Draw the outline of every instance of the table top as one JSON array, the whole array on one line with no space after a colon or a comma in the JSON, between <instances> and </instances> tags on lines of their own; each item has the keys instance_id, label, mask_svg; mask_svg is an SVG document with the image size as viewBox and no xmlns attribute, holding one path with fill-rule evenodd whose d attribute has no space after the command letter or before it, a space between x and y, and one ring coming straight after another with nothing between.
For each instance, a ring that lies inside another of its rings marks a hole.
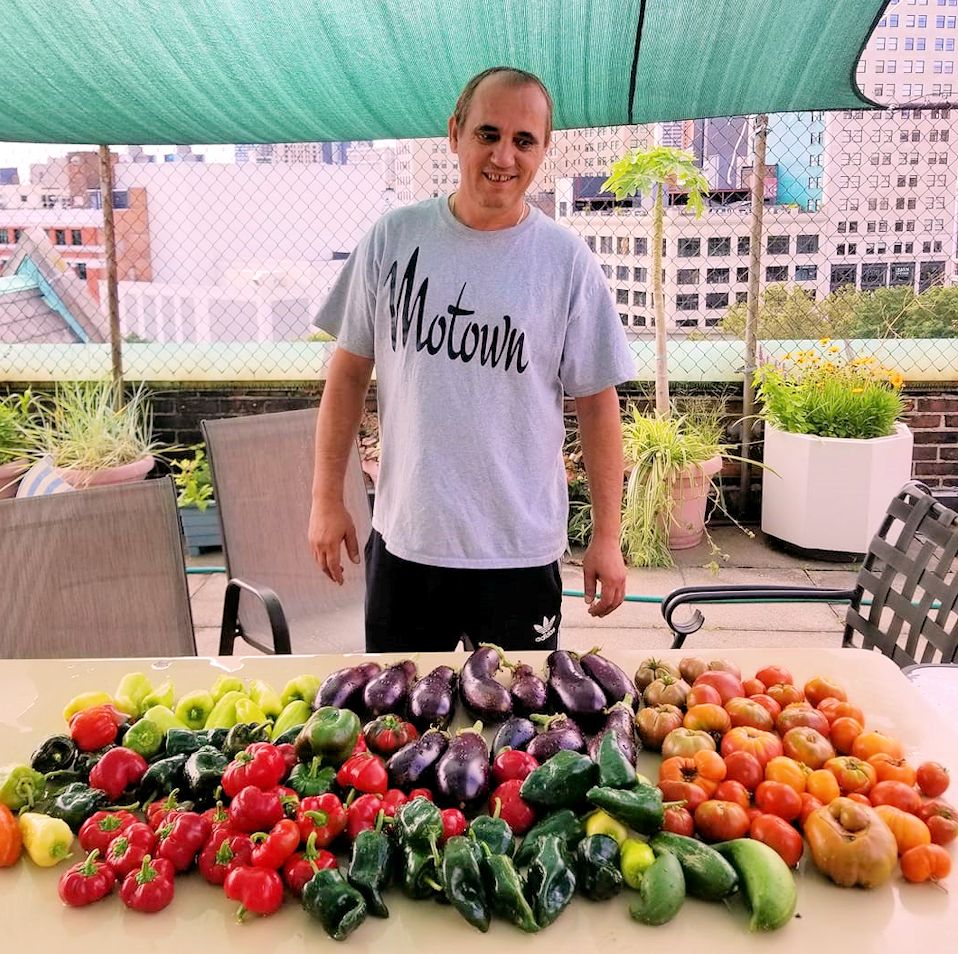
<instances>
[{"instance_id":1,"label":"table top","mask_svg":"<svg viewBox=\"0 0 958 954\"><path fill-rule=\"evenodd\" d=\"M909 885L898 876L877 890L840 889L819 874L805 857L798 872L798 916L773 935L750 935L740 901L727 906L689 899L672 923L653 929L637 924L628 915L629 892L599 905L577 898L555 925L531 937L496 920L486 936L471 928L452 909L429 902L411 902L395 888L387 895L391 916L385 920L370 918L345 942L343 948L364 954L419 951L436 944L453 942L460 954L487 952L512 943L534 952L611 951L664 942L676 950L708 950L710 954L774 950L776 954L852 951L861 954L917 949L926 954L954 949L946 927L958 928L958 875L945 882L951 893L926 885ZM126 910L115 896L87 909L66 909L57 898L56 880L64 868L40 869L26 860L0 872L0 922L4 927L4 950L42 950L55 945L77 952L112 950L261 951L266 945L272 954L310 950L329 941L321 927L290 901L274 917L235 923L235 904L195 874L177 878L175 899L167 910L148 917ZM363 658L358 655L134 660L0 660L0 763L25 760L39 739L62 730L61 708L76 693L100 689L111 692L126 671L147 671L155 682L173 679L177 694L209 686L222 672L269 680L280 688L289 678L308 672L321 676ZM737 662L748 676L767 663L787 666L800 684L815 675L831 676L846 687L850 700L863 707L869 727L893 733L903 742L909 760L939 760L958 778L958 733L955 722L944 723L928 698L887 658L864 650L775 648L712 651L698 647L658 654L675 664L683 655L720 656ZM464 654L413 654L422 674L438 664L461 664ZM608 654L631 673L647 652ZM658 755L642 752L638 770L656 776ZM541 667L546 653L522 653L523 660ZM376 659L391 662L402 657L385 655Z\"/></svg>"},{"instance_id":2,"label":"table top","mask_svg":"<svg viewBox=\"0 0 958 954\"><path fill-rule=\"evenodd\" d=\"M912 683L918 687L921 693L933 703L940 712L953 720L958 713L958 664L918 664L907 668L907 676Z\"/></svg>"}]
</instances>

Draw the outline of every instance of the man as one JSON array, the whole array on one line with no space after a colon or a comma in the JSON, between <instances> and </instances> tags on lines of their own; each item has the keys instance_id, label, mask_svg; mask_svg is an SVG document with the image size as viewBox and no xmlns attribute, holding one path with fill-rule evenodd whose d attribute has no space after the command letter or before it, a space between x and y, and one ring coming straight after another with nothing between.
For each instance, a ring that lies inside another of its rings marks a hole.
<instances>
[{"instance_id":1,"label":"man","mask_svg":"<svg viewBox=\"0 0 958 954\"><path fill-rule=\"evenodd\" d=\"M560 558L565 548L568 505L563 455L563 390L575 398L595 525L583 565L585 599L593 616L605 616L622 602L626 575L619 542L623 466L617 384L633 377L633 362L603 274L585 243L527 204L524 197L550 145L552 101L540 79L523 71L494 67L468 82L448 123L450 148L458 155L461 185L453 195L391 211L357 245L315 322L338 338L319 410L309 543L320 566L333 581L342 582L342 545L353 562L359 562L359 540L343 502L343 477L355 440L372 369L376 365L382 449L372 534L367 544L366 651L452 650L464 634L475 644L489 640L510 649L555 649L561 615Z\"/></svg>"}]
</instances>

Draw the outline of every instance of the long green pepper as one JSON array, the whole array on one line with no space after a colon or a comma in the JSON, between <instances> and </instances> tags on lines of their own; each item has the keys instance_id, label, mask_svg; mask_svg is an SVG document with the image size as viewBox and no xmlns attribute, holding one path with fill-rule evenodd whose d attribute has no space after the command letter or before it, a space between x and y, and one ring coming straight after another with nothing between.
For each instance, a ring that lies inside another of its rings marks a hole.
<instances>
[{"instance_id":1,"label":"long green pepper","mask_svg":"<svg viewBox=\"0 0 958 954\"><path fill-rule=\"evenodd\" d=\"M392 876L394 864L394 849L389 835L381 830L382 820L382 812L375 828L359 832L354 840L347 875L348 882L363 895L370 915L385 918L389 916L388 909L383 899L382 893L389 884Z\"/></svg>"},{"instance_id":2,"label":"long green pepper","mask_svg":"<svg viewBox=\"0 0 958 954\"><path fill-rule=\"evenodd\" d=\"M528 933L536 933L540 928L532 909L524 894L522 879L512 861L508 856L500 854L491 854L487 849L483 849L485 854L483 865L487 891L493 912Z\"/></svg>"},{"instance_id":3,"label":"long green pepper","mask_svg":"<svg viewBox=\"0 0 958 954\"><path fill-rule=\"evenodd\" d=\"M343 940L366 920L367 906L362 894L349 884L338 869L320 869L304 887L302 898L302 905L307 912L319 921L329 936L338 941Z\"/></svg>"},{"instance_id":4,"label":"long green pepper","mask_svg":"<svg viewBox=\"0 0 958 954\"><path fill-rule=\"evenodd\" d=\"M473 839L463 835L449 837L444 847L442 863L442 882L446 898L467 922L484 933L488 930L491 917L489 901L482 874L483 848Z\"/></svg>"},{"instance_id":5,"label":"long green pepper","mask_svg":"<svg viewBox=\"0 0 958 954\"><path fill-rule=\"evenodd\" d=\"M572 900L576 887L576 875L565 852L564 845L558 835L546 835L540 839L538 849L527 871L525 893L533 910L538 925L543 928L553 923Z\"/></svg>"}]
</instances>

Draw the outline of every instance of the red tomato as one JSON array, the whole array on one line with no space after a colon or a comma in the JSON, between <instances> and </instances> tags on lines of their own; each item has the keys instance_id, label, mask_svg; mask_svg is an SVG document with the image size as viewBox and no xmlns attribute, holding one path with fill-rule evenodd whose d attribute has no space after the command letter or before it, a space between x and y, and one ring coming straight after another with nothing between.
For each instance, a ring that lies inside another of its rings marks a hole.
<instances>
[{"instance_id":1,"label":"red tomato","mask_svg":"<svg viewBox=\"0 0 958 954\"><path fill-rule=\"evenodd\" d=\"M730 718L731 726L750 726L767 731L771 731L775 728L773 718L766 708L752 698L736 698L728 701L724 707Z\"/></svg>"},{"instance_id":2,"label":"red tomato","mask_svg":"<svg viewBox=\"0 0 958 954\"><path fill-rule=\"evenodd\" d=\"M783 708L792 703L804 701L804 696L801 689L791 684L780 683L769 686L765 693L772 698Z\"/></svg>"},{"instance_id":3,"label":"red tomato","mask_svg":"<svg viewBox=\"0 0 958 954\"><path fill-rule=\"evenodd\" d=\"M827 761L824 767L835 775L843 795L861 794L866 795L877 781L875 767L852 756L840 756Z\"/></svg>"},{"instance_id":4,"label":"red tomato","mask_svg":"<svg viewBox=\"0 0 958 954\"><path fill-rule=\"evenodd\" d=\"M811 813L822 807L824 803L818 798L806 791L800 796L802 801L802 809L799 818L799 823L803 826Z\"/></svg>"},{"instance_id":5,"label":"red tomato","mask_svg":"<svg viewBox=\"0 0 958 954\"><path fill-rule=\"evenodd\" d=\"M743 680L743 691L747 697L752 695L764 693L766 688L765 684L756 678L752 678Z\"/></svg>"},{"instance_id":6,"label":"red tomato","mask_svg":"<svg viewBox=\"0 0 958 954\"><path fill-rule=\"evenodd\" d=\"M891 805L910 814L918 814L922 804L920 796L915 788L902 782L894 781L881 781L876 783L868 793L870 801L874 806L883 805Z\"/></svg>"},{"instance_id":7,"label":"red tomato","mask_svg":"<svg viewBox=\"0 0 958 954\"><path fill-rule=\"evenodd\" d=\"M776 815L789 821L796 819L800 816L802 809L802 802L800 794L792 787L782 782L768 780L761 783L755 791L755 805L766 813Z\"/></svg>"},{"instance_id":8,"label":"red tomato","mask_svg":"<svg viewBox=\"0 0 958 954\"><path fill-rule=\"evenodd\" d=\"M826 697L815 707L824 713L830 724L834 722L837 718L846 717L850 717L854 719L864 726L865 722L865 718L863 712L859 707L847 702L831 697Z\"/></svg>"},{"instance_id":9,"label":"red tomato","mask_svg":"<svg viewBox=\"0 0 958 954\"><path fill-rule=\"evenodd\" d=\"M778 736L773 733L747 726L741 726L732 729L726 733L721 742L721 753L724 757L736 751L747 751L756 757L763 767L772 758L783 754L782 743Z\"/></svg>"},{"instance_id":10,"label":"red tomato","mask_svg":"<svg viewBox=\"0 0 958 954\"><path fill-rule=\"evenodd\" d=\"M805 683L804 690L805 698L815 707L825 698L835 698L841 701L847 701L847 696L844 689L837 683L823 676L817 676Z\"/></svg>"},{"instance_id":11,"label":"red tomato","mask_svg":"<svg viewBox=\"0 0 958 954\"><path fill-rule=\"evenodd\" d=\"M721 705L721 695L715 687L707 684L700 684L692 687L686 697L686 708L691 708L698 705L705 704L710 704Z\"/></svg>"},{"instance_id":12,"label":"red tomato","mask_svg":"<svg viewBox=\"0 0 958 954\"><path fill-rule=\"evenodd\" d=\"M836 752L828 738L816 729L805 726L799 726L788 730L783 737L783 750L786 755L804 764L813 770L821 768L828 759L835 757Z\"/></svg>"},{"instance_id":13,"label":"red tomato","mask_svg":"<svg viewBox=\"0 0 958 954\"><path fill-rule=\"evenodd\" d=\"M743 837L749 831L749 817L747 811L740 805L735 803L711 799L701 804L696 810L694 818L696 829L705 841L723 841Z\"/></svg>"},{"instance_id":14,"label":"red tomato","mask_svg":"<svg viewBox=\"0 0 958 954\"><path fill-rule=\"evenodd\" d=\"M724 801L733 802L740 805L746 810L750 808L751 804L750 793L741 783L733 780L725 780L718 785L713 794L713 798L720 801Z\"/></svg>"},{"instance_id":15,"label":"red tomato","mask_svg":"<svg viewBox=\"0 0 958 954\"><path fill-rule=\"evenodd\" d=\"M699 685L710 685L718 691L723 705L731 698L743 696L744 692L741 680L732 673L726 671L710 670L697 677L692 687Z\"/></svg>"},{"instance_id":16,"label":"red tomato","mask_svg":"<svg viewBox=\"0 0 958 954\"><path fill-rule=\"evenodd\" d=\"M794 679L790 671L783 667L775 665L771 665L758 670L755 675L756 679L761 681L766 687L779 684L794 684Z\"/></svg>"},{"instance_id":17,"label":"red tomato","mask_svg":"<svg viewBox=\"0 0 958 954\"><path fill-rule=\"evenodd\" d=\"M831 724L829 736L837 752L844 755L850 754L855 740L863 731L862 724L850 717L839 717Z\"/></svg>"},{"instance_id":18,"label":"red tomato","mask_svg":"<svg viewBox=\"0 0 958 954\"><path fill-rule=\"evenodd\" d=\"M663 795L663 799L668 802L685 802L690 812L694 812L697 807L709 797L704 789L691 782L663 779L657 785Z\"/></svg>"},{"instance_id":19,"label":"red tomato","mask_svg":"<svg viewBox=\"0 0 958 954\"><path fill-rule=\"evenodd\" d=\"M726 779L732 781L736 781L743 785L749 792L753 792L764 779L764 771L762 763L751 752L743 751L735 751L724 756L727 768Z\"/></svg>"},{"instance_id":20,"label":"red tomato","mask_svg":"<svg viewBox=\"0 0 958 954\"><path fill-rule=\"evenodd\" d=\"M936 799L922 804L918 812L919 817L925 821L931 835L932 842L941 845L950 844L958 835L958 812L945 801Z\"/></svg>"},{"instance_id":21,"label":"red tomato","mask_svg":"<svg viewBox=\"0 0 958 954\"><path fill-rule=\"evenodd\" d=\"M695 826L692 814L685 807L674 807L665 809L662 827L662 830L690 837L694 834Z\"/></svg>"},{"instance_id":22,"label":"red tomato","mask_svg":"<svg viewBox=\"0 0 958 954\"><path fill-rule=\"evenodd\" d=\"M803 839L796 829L781 817L770 814L762 814L752 820L749 830L750 837L767 845L775 850L782 858L788 866L793 868L797 866L803 854Z\"/></svg>"},{"instance_id":23,"label":"red tomato","mask_svg":"<svg viewBox=\"0 0 958 954\"><path fill-rule=\"evenodd\" d=\"M830 727L827 719L823 713L806 703L799 702L786 705L775 721L775 728L781 735L785 735L789 730L798 727L806 727L813 728L822 735L827 737L830 732Z\"/></svg>"},{"instance_id":24,"label":"red tomato","mask_svg":"<svg viewBox=\"0 0 958 954\"><path fill-rule=\"evenodd\" d=\"M749 698L763 707L769 713L773 720L777 718L781 711L782 706L770 696L765 693L758 693L760 694L750 695Z\"/></svg>"},{"instance_id":25,"label":"red tomato","mask_svg":"<svg viewBox=\"0 0 958 954\"><path fill-rule=\"evenodd\" d=\"M917 769L917 783L922 793L931 798L936 798L946 791L950 780L948 770L938 762L927 761L919 765Z\"/></svg>"}]
</instances>

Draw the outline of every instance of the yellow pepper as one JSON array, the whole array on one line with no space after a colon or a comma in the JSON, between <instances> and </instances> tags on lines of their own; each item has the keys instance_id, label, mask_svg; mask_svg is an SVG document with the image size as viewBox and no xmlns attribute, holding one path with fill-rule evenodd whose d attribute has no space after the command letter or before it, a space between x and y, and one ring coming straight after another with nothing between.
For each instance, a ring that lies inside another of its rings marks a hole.
<instances>
[{"instance_id":1,"label":"yellow pepper","mask_svg":"<svg viewBox=\"0 0 958 954\"><path fill-rule=\"evenodd\" d=\"M215 702L219 702L222 697L231 692L244 692L244 687L242 681L236 677L223 674L216 680L211 688L211 693Z\"/></svg>"},{"instance_id":2,"label":"yellow pepper","mask_svg":"<svg viewBox=\"0 0 958 954\"><path fill-rule=\"evenodd\" d=\"M19 825L24 849L35 864L42 867L52 867L70 855L74 837L73 832L64 820L28 811L19 817Z\"/></svg>"},{"instance_id":3,"label":"yellow pepper","mask_svg":"<svg viewBox=\"0 0 958 954\"><path fill-rule=\"evenodd\" d=\"M116 708L137 719L144 712L143 701L153 688L150 679L142 672L128 673L121 678L114 695Z\"/></svg>"},{"instance_id":4,"label":"yellow pepper","mask_svg":"<svg viewBox=\"0 0 958 954\"><path fill-rule=\"evenodd\" d=\"M99 691L93 691L80 694L71 699L63 711L63 717L65 722L69 723L70 720L76 713L95 706L107 704L115 704L114 698L105 692Z\"/></svg>"},{"instance_id":5,"label":"yellow pepper","mask_svg":"<svg viewBox=\"0 0 958 954\"><path fill-rule=\"evenodd\" d=\"M604 811L600 809L590 814L586 819L584 827L587 836L603 834L611 837L621 846L628 836L628 828Z\"/></svg>"},{"instance_id":6,"label":"yellow pepper","mask_svg":"<svg viewBox=\"0 0 958 954\"><path fill-rule=\"evenodd\" d=\"M250 682L249 687L249 695L253 702L259 706L268 718L275 719L279 716L283 708L283 704L279 694L272 685L265 681L257 679Z\"/></svg>"},{"instance_id":7,"label":"yellow pepper","mask_svg":"<svg viewBox=\"0 0 958 954\"><path fill-rule=\"evenodd\" d=\"M262 708L249 698L241 698L236 701L235 710L236 722L246 724L253 723L260 725L271 721Z\"/></svg>"},{"instance_id":8,"label":"yellow pepper","mask_svg":"<svg viewBox=\"0 0 958 954\"><path fill-rule=\"evenodd\" d=\"M636 838L626 838L620 846L620 867L625 883L633 889L638 889L645 871L655 862L655 854L649 844Z\"/></svg>"}]
</instances>

